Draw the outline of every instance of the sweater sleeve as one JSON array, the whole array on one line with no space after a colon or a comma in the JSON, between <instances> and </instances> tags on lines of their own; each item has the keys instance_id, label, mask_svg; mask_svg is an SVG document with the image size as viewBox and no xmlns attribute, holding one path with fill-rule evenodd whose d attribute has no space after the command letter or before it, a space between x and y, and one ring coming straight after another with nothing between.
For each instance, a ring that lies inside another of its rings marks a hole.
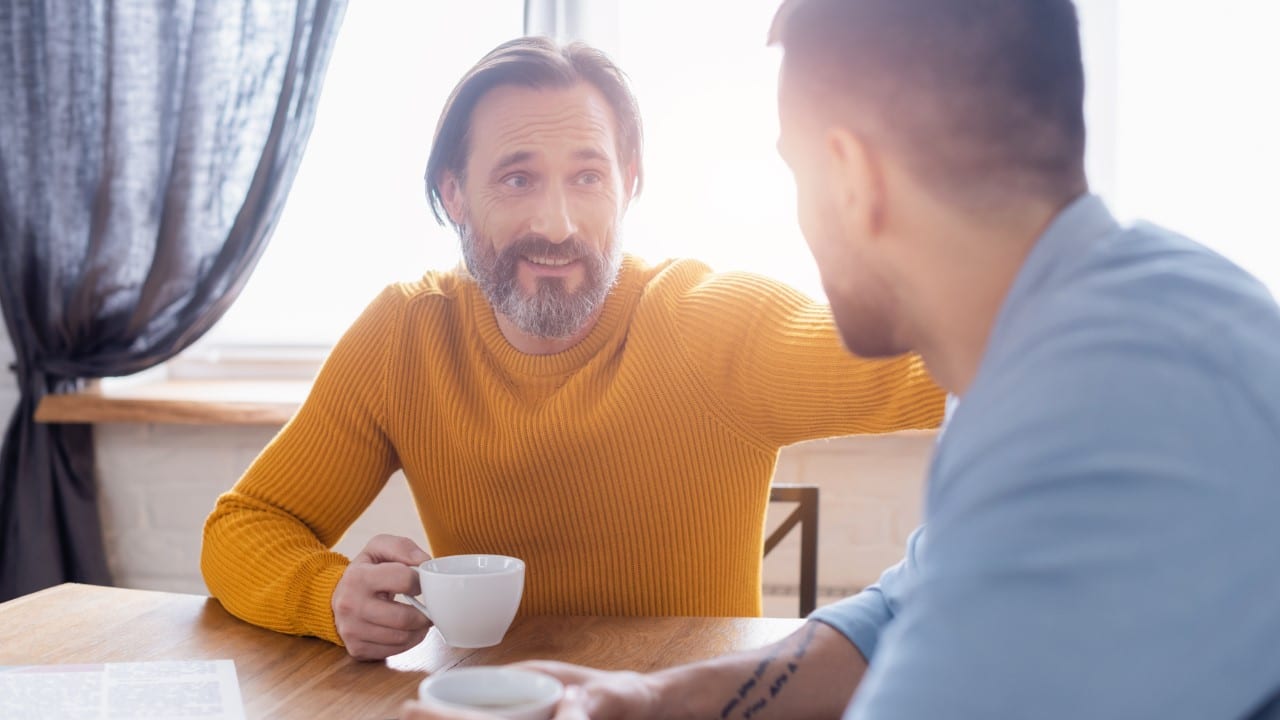
<instances>
[{"instance_id":1,"label":"sweater sleeve","mask_svg":"<svg viewBox=\"0 0 1280 720\"><path fill-rule=\"evenodd\" d=\"M881 359L855 357L844 348L828 305L818 303L781 283L746 273L708 275L687 289L678 306L680 337L695 367L715 399L747 431L766 444L778 447L809 439L859 433L877 433L938 426L943 414L944 393L931 381L918 355Z\"/></svg>"},{"instance_id":2,"label":"sweater sleeve","mask_svg":"<svg viewBox=\"0 0 1280 720\"><path fill-rule=\"evenodd\" d=\"M368 506L400 463L383 427L387 355L398 332L405 300L399 288L391 287L375 300L341 339L324 364L305 403L232 488L219 498L205 525L201 565L207 586L229 612L251 623L285 633L320 637L340 644L331 610L331 595L349 560L329 550Z\"/></svg>"}]
</instances>

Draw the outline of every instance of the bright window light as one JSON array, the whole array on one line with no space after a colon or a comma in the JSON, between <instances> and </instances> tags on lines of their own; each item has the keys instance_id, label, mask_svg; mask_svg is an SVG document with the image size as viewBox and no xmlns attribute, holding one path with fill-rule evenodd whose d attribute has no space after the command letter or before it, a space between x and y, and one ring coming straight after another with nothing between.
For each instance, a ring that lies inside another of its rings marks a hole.
<instances>
[{"instance_id":1,"label":"bright window light","mask_svg":"<svg viewBox=\"0 0 1280 720\"><path fill-rule=\"evenodd\" d=\"M1219 251L1266 282L1274 294L1280 294L1280 216L1275 211L1280 194L1280 47L1274 40L1275 29L1280 26L1280 3L1251 0L1106 0L1117 9L1117 120L1115 145L1117 186L1113 206L1121 217L1147 219L1183 233Z\"/></svg>"},{"instance_id":2,"label":"bright window light","mask_svg":"<svg viewBox=\"0 0 1280 720\"><path fill-rule=\"evenodd\" d=\"M423 175L439 112L457 80L492 47L523 33L523 0L485 0L478 2L422 2L418 0L359 0L348 4L330 62L311 137L279 223L243 294L200 345L332 345L383 287L393 282L415 279L431 268L453 268L461 258L456 235L435 223L425 196Z\"/></svg>"},{"instance_id":3,"label":"bright window light","mask_svg":"<svg viewBox=\"0 0 1280 720\"><path fill-rule=\"evenodd\" d=\"M795 187L788 169L777 153L778 125L776 92L781 50L765 44L778 0L740 0L732 5L664 0L621 0L618 9L617 62L631 77L645 123L647 186L628 216L623 242L630 250L650 260L689 256L706 262L716 270L746 270L775 277L819 299L825 299L815 265L800 233L796 216Z\"/></svg>"},{"instance_id":4,"label":"bright window light","mask_svg":"<svg viewBox=\"0 0 1280 720\"><path fill-rule=\"evenodd\" d=\"M243 295L201 345L331 345L385 284L457 265L459 253L454 233L435 224L424 195L422 174L439 110L455 82L484 52L522 32L522 1L447 2L351 2L337 41L309 146L277 230ZM1180 231L1219 250L1280 290L1280 217L1270 210L1280 193L1280 93L1274 91L1280 48L1268 35L1280 24L1280 5L1254 0L1083 0L1080 4L1088 81L1089 169L1094 187L1122 219L1145 218ZM678 256L702 259L718 270L743 269L774 276L821 300L819 277L797 227L792 179L774 149L777 133L775 98L779 51L764 44L777 0L742 0L732 3L661 0L593 0L592 11L617 20L597 40L631 77L645 121L647 186L623 224L623 248L652 261Z\"/></svg>"}]
</instances>

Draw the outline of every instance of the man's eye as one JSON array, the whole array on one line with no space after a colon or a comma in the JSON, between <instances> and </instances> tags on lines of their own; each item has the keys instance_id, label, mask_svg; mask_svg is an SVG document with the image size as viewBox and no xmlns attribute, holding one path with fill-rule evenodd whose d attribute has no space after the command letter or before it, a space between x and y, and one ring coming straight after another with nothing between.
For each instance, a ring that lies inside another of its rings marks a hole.
<instances>
[{"instance_id":1,"label":"man's eye","mask_svg":"<svg viewBox=\"0 0 1280 720\"><path fill-rule=\"evenodd\" d=\"M599 184L603 179L599 173L592 171L579 175L579 184Z\"/></svg>"},{"instance_id":2,"label":"man's eye","mask_svg":"<svg viewBox=\"0 0 1280 720\"><path fill-rule=\"evenodd\" d=\"M502 180L503 184L509 187L518 189L528 187L529 181L527 177L523 175L512 175Z\"/></svg>"}]
</instances>

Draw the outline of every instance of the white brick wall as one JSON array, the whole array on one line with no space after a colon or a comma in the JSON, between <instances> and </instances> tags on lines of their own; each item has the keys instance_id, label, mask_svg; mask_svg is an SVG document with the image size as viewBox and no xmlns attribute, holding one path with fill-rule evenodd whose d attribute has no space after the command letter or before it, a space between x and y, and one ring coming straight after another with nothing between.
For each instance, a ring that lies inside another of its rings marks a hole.
<instances>
[{"instance_id":1,"label":"white brick wall","mask_svg":"<svg viewBox=\"0 0 1280 720\"><path fill-rule=\"evenodd\" d=\"M200 535L203 522L218 495L230 487L275 432L276 428L162 425L107 424L96 428L103 519L109 560L116 582L122 586L196 593L207 593L199 572ZM784 450L777 472L777 481L815 483L821 487L819 561L820 604L874 581L883 568L897 561L906 537L917 522L921 483L933 433L901 433L887 436L844 438L803 444ZM373 535L383 531L412 537L427 546L404 478L398 474L338 545L339 551L352 556ZM798 579L799 537L794 531L764 562L765 586L794 586ZM795 616L797 605L794 596L766 596L766 615ZM790 506L776 505L768 521L771 530Z\"/></svg>"},{"instance_id":2,"label":"white brick wall","mask_svg":"<svg viewBox=\"0 0 1280 720\"><path fill-rule=\"evenodd\" d=\"M95 434L104 530L109 564L118 586L197 593L207 592L199 571L201 532L204 521L219 494L229 489L278 429L265 427L107 424L95 427ZM373 534L388 532L413 537L425 547L426 542L404 479L398 474L337 546L337 551L353 556Z\"/></svg>"}]
</instances>

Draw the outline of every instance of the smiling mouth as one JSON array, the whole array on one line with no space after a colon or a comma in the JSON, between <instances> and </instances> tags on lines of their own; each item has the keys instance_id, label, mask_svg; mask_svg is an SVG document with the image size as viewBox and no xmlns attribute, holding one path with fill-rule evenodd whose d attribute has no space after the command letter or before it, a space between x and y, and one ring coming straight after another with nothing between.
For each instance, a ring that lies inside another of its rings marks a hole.
<instances>
[{"instance_id":1,"label":"smiling mouth","mask_svg":"<svg viewBox=\"0 0 1280 720\"><path fill-rule=\"evenodd\" d=\"M557 258L538 256L522 256L524 260L536 266L553 268L566 266L576 261L576 258Z\"/></svg>"}]
</instances>

